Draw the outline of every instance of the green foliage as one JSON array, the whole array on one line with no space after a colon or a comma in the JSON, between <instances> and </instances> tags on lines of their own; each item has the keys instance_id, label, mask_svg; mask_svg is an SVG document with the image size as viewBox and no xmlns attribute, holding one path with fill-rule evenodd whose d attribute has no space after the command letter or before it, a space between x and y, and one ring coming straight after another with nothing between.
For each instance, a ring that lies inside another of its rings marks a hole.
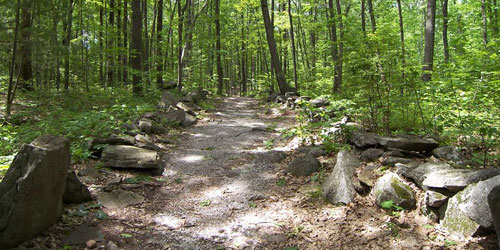
<instances>
[{"instance_id":1,"label":"green foliage","mask_svg":"<svg viewBox=\"0 0 500 250\"><path fill-rule=\"evenodd\" d=\"M211 205L211 200L202 200L204 201L200 201L199 204L201 207L206 207Z\"/></svg>"},{"instance_id":2,"label":"green foliage","mask_svg":"<svg viewBox=\"0 0 500 250\"><path fill-rule=\"evenodd\" d=\"M383 209L394 211L402 211L403 209L403 208L394 204L394 201L390 200L386 201L385 201L380 204Z\"/></svg>"},{"instance_id":3,"label":"green foliage","mask_svg":"<svg viewBox=\"0 0 500 250\"><path fill-rule=\"evenodd\" d=\"M287 185L287 182L285 178L282 177L280 178L276 181L276 185L280 187L283 187Z\"/></svg>"},{"instance_id":4,"label":"green foliage","mask_svg":"<svg viewBox=\"0 0 500 250\"><path fill-rule=\"evenodd\" d=\"M273 138L265 141L264 142L265 147L267 150L271 150L274 146L275 139Z\"/></svg>"},{"instance_id":5,"label":"green foliage","mask_svg":"<svg viewBox=\"0 0 500 250\"><path fill-rule=\"evenodd\" d=\"M154 179L150 176L137 176L135 177L127 178L123 180L124 183L129 184L136 184L144 182L152 182L153 180Z\"/></svg>"},{"instance_id":6,"label":"green foliage","mask_svg":"<svg viewBox=\"0 0 500 250\"><path fill-rule=\"evenodd\" d=\"M393 237L397 237L399 234L399 227L394 223L390 222L386 222L386 225L389 230L390 230L391 234Z\"/></svg>"}]
</instances>

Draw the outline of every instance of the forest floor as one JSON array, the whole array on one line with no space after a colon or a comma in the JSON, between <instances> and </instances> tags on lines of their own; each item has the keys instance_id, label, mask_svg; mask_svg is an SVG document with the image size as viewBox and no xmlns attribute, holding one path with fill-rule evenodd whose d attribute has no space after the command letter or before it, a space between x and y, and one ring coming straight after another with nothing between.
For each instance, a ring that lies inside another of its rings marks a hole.
<instances>
[{"instance_id":1,"label":"forest floor","mask_svg":"<svg viewBox=\"0 0 500 250\"><path fill-rule=\"evenodd\" d=\"M129 190L144 197L145 201L138 205L114 209L99 206L96 202L66 207L62 220L22 246L29 248L70 249L85 249L85 244L70 247L61 242L71 233L80 230L84 234L95 234L98 249L105 249L110 240L121 249L378 249L463 249L484 249L487 238L479 238L466 242L454 241L436 229L435 224L419 214L418 210L403 212L396 220L403 220L404 227L393 226L394 216L375 206L369 196L357 195L356 202L346 206L335 206L327 203L321 198L320 185L317 179L309 177L291 177L283 172L287 163L293 159L293 151L287 152L269 151L265 142L280 135L275 129L290 126L295 122L292 110L284 109L278 114L266 115L266 107L253 98L225 98L196 125L185 130L173 139L177 142L165 151L164 158L166 166L162 177L139 178L137 173L98 168L99 175L88 174L81 179L91 190L94 196L106 189L119 177L136 181L119 184L119 188ZM335 164L335 156L320 157L324 170L318 175L328 175ZM97 164L93 162L73 167L81 172Z\"/></svg>"}]
</instances>

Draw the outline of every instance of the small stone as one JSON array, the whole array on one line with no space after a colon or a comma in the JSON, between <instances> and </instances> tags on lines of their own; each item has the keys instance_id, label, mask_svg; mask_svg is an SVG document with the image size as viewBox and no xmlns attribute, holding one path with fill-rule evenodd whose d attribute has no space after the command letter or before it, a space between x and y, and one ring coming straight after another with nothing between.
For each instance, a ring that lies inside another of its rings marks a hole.
<instances>
[{"instance_id":1,"label":"small stone","mask_svg":"<svg viewBox=\"0 0 500 250\"><path fill-rule=\"evenodd\" d=\"M97 247L97 242L94 240L90 240L86 242L86 247L89 249L93 249Z\"/></svg>"},{"instance_id":2,"label":"small stone","mask_svg":"<svg viewBox=\"0 0 500 250\"><path fill-rule=\"evenodd\" d=\"M452 146L446 146L444 147L440 147L433 150L432 153L435 156L446 161L450 161L458 165L465 165L464 158L456 148Z\"/></svg>"},{"instance_id":3,"label":"small stone","mask_svg":"<svg viewBox=\"0 0 500 250\"><path fill-rule=\"evenodd\" d=\"M441 207L448 199L449 198L445 195L434 191L428 190L427 190L425 194L424 200L425 200L427 206L437 208Z\"/></svg>"},{"instance_id":4,"label":"small stone","mask_svg":"<svg viewBox=\"0 0 500 250\"><path fill-rule=\"evenodd\" d=\"M119 248L113 241L109 241L106 247L107 250L119 250Z\"/></svg>"},{"instance_id":5,"label":"small stone","mask_svg":"<svg viewBox=\"0 0 500 250\"><path fill-rule=\"evenodd\" d=\"M383 165L386 166L395 167L397 163L408 164L412 163L414 161L411 159L396 157L388 156L390 157L386 157L382 162Z\"/></svg>"}]
</instances>

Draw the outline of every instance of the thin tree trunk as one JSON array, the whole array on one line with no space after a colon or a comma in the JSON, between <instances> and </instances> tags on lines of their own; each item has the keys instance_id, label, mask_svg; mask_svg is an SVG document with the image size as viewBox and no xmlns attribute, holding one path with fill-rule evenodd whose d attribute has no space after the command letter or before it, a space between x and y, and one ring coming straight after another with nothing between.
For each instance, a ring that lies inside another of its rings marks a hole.
<instances>
[{"instance_id":1,"label":"thin tree trunk","mask_svg":"<svg viewBox=\"0 0 500 250\"><path fill-rule=\"evenodd\" d=\"M423 63L423 68L422 81L427 82L431 80L431 75L433 68L434 45L435 31L435 22L436 4L436 0L427 0L427 9L425 27L425 43Z\"/></svg>"},{"instance_id":2,"label":"thin tree trunk","mask_svg":"<svg viewBox=\"0 0 500 250\"><path fill-rule=\"evenodd\" d=\"M162 52L163 48L162 41L163 33L162 35L163 27L163 0L158 0L157 13L157 49L156 47L158 61L157 59L157 84L159 88L163 87L163 68L164 68L162 56Z\"/></svg>"},{"instance_id":3,"label":"thin tree trunk","mask_svg":"<svg viewBox=\"0 0 500 250\"><path fill-rule=\"evenodd\" d=\"M115 0L110 0L109 20L110 28L108 35L112 35L111 36L108 40L108 52L109 50L108 59L108 70L107 79L108 85L112 87L113 86L114 78L113 80L114 72L114 46L115 34L114 21Z\"/></svg>"},{"instance_id":4,"label":"thin tree trunk","mask_svg":"<svg viewBox=\"0 0 500 250\"><path fill-rule=\"evenodd\" d=\"M123 0L123 42L124 54L122 59L123 75L123 84L126 85L128 84L128 57L127 53L128 41L128 1L130 0Z\"/></svg>"},{"instance_id":5,"label":"thin tree trunk","mask_svg":"<svg viewBox=\"0 0 500 250\"><path fill-rule=\"evenodd\" d=\"M405 81L406 60L405 44L404 31L403 18L402 11L401 0L397 0L397 4L399 19L400 34L401 50L401 60L402 66L401 77L404 84ZM401 88L401 92L403 92L403 88ZM444 0L446 1L448 0Z\"/></svg>"},{"instance_id":6,"label":"thin tree trunk","mask_svg":"<svg viewBox=\"0 0 500 250\"><path fill-rule=\"evenodd\" d=\"M216 37L216 50L217 78L218 84L217 93L218 95L222 95L223 91L223 69L221 57L221 37L220 16L220 0L215 0L215 15Z\"/></svg>"},{"instance_id":7,"label":"thin tree trunk","mask_svg":"<svg viewBox=\"0 0 500 250\"><path fill-rule=\"evenodd\" d=\"M104 38L103 32L104 26L104 9L101 4L101 6L99 9L99 21L100 21L99 38L99 79L102 85L104 86L104 61L103 57L104 53L104 48L103 44ZM102 4L104 4L104 0L102 0Z\"/></svg>"},{"instance_id":8,"label":"thin tree trunk","mask_svg":"<svg viewBox=\"0 0 500 250\"><path fill-rule=\"evenodd\" d=\"M177 57L178 61L178 65L177 86L180 91L182 89L183 71L182 59L183 45L183 24L184 20L183 15L183 11L181 7L181 0L177 0L178 16L178 53Z\"/></svg>"},{"instance_id":9,"label":"thin tree trunk","mask_svg":"<svg viewBox=\"0 0 500 250\"><path fill-rule=\"evenodd\" d=\"M444 62L447 63L449 62L449 53L448 34L448 0L443 0L442 12L443 14L443 42L444 58Z\"/></svg>"},{"instance_id":10,"label":"thin tree trunk","mask_svg":"<svg viewBox=\"0 0 500 250\"><path fill-rule=\"evenodd\" d=\"M335 20L333 0L328 0L328 10L329 16L327 16L328 23L330 24L330 37L332 44L332 58L334 62L334 78L333 91L337 93L340 87L339 74L338 70L339 56L338 44L337 33L336 22Z\"/></svg>"},{"instance_id":11,"label":"thin tree trunk","mask_svg":"<svg viewBox=\"0 0 500 250\"><path fill-rule=\"evenodd\" d=\"M361 0L361 25L362 31L364 36L366 36L366 23L365 4L366 0Z\"/></svg>"},{"instance_id":12,"label":"thin tree trunk","mask_svg":"<svg viewBox=\"0 0 500 250\"><path fill-rule=\"evenodd\" d=\"M271 21L269 16L269 12L267 0L261 0L261 8L263 15L264 23L266 31L266 35L271 56L271 63L273 67L276 74L279 88L281 93L283 94L290 91L290 87L286 81L285 76L283 73L281 63L279 59L279 56L277 51L276 44L274 37L274 32Z\"/></svg>"},{"instance_id":13,"label":"thin tree trunk","mask_svg":"<svg viewBox=\"0 0 500 250\"><path fill-rule=\"evenodd\" d=\"M140 95L142 91L141 80L142 82L142 70L141 66L142 56L142 19L141 4L141 0L132 0L131 6L132 10L132 25L131 36L132 34L131 43L131 51L130 53L131 57L131 61L133 80L133 93L136 95Z\"/></svg>"},{"instance_id":14,"label":"thin tree trunk","mask_svg":"<svg viewBox=\"0 0 500 250\"><path fill-rule=\"evenodd\" d=\"M73 4L73 0L69 0L68 8L67 13L67 19L66 26L67 24L65 44L66 48L65 61L64 85L64 89L67 90L69 89L69 79L70 75L69 68L70 70L70 65L71 45L70 47L71 39L72 22Z\"/></svg>"},{"instance_id":15,"label":"thin tree trunk","mask_svg":"<svg viewBox=\"0 0 500 250\"><path fill-rule=\"evenodd\" d=\"M370 22L371 20L372 33L375 33L376 29L376 21L375 17L374 12L372 1L373 0L367 0L367 2L369 10Z\"/></svg>"},{"instance_id":16,"label":"thin tree trunk","mask_svg":"<svg viewBox=\"0 0 500 250\"><path fill-rule=\"evenodd\" d=\"M290 24L290 34L292 46L293 61L294 73L294 78L295 90L298 91L298 87L297 70L296 50L295 43L295 37L294 32L293 19L291 11L291 0L288 0L288 12Z\"/></svg>"},{"instance_id":17,"label":"thin tree trunk","mask_svg":"<svg viewBox=\"0 0 500 250\"><path fill-rule=\"evenodd\" d=\"M21 54L20 75L23 81L22 86L26 89L33 88L27 83L33 78L32 59L32 48L31 41L32 15L33 2L30 0L23 0L21 7L21 28L20 32L21 40Z\"/></svg>"},{"instance_id":18,"label":"thin tree trunk","mask_svg":"<svg viewBox=\"0 0 500 250\"><path fill-rule=\"evenodd\" d=\"M334 86L334 92L338 93L342 91L341 90L343 79L343 49L344 31L341 6L340 0L336 0L337 17L337 21L339 26L339 31L338 52L338 59L336 67L337 74L338 80L337 85Z\"/></svg>"},{"instance_id":19,"label":"thin tree trunk","mask_svg":"<svg viewBox=\"0 0 500 250\"><path fill-rule=\"evenodd\" d=\"M17 47L18 39L20 13L20 9L21 1L17 0L16 9L15 26L13 44L12 51L12 55L9 73L9 80L7 96L6 109L6 117L9 118L11 114L11 109L15 94L15 89L17 85L18 84L14 85L13 77L14 79L14 73L16 62Z\"/></svg>"}]
</instances>

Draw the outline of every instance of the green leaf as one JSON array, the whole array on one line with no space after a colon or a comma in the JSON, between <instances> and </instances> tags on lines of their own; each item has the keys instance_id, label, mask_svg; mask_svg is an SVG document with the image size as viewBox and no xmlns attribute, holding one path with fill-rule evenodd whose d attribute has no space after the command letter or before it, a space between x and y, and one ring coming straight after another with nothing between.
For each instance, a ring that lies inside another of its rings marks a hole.
<instances>
[{"instance_id":1,"label":"green leaf","mask_svg":"<svg viewBox=\"0 0 500 250\"><path fill-rule=\"evenodd\" d=\"M124 233L120 234L120 237L125 238L131 238L134 236L132 235L127 233Z\"/></svg>"}]
</instances>

